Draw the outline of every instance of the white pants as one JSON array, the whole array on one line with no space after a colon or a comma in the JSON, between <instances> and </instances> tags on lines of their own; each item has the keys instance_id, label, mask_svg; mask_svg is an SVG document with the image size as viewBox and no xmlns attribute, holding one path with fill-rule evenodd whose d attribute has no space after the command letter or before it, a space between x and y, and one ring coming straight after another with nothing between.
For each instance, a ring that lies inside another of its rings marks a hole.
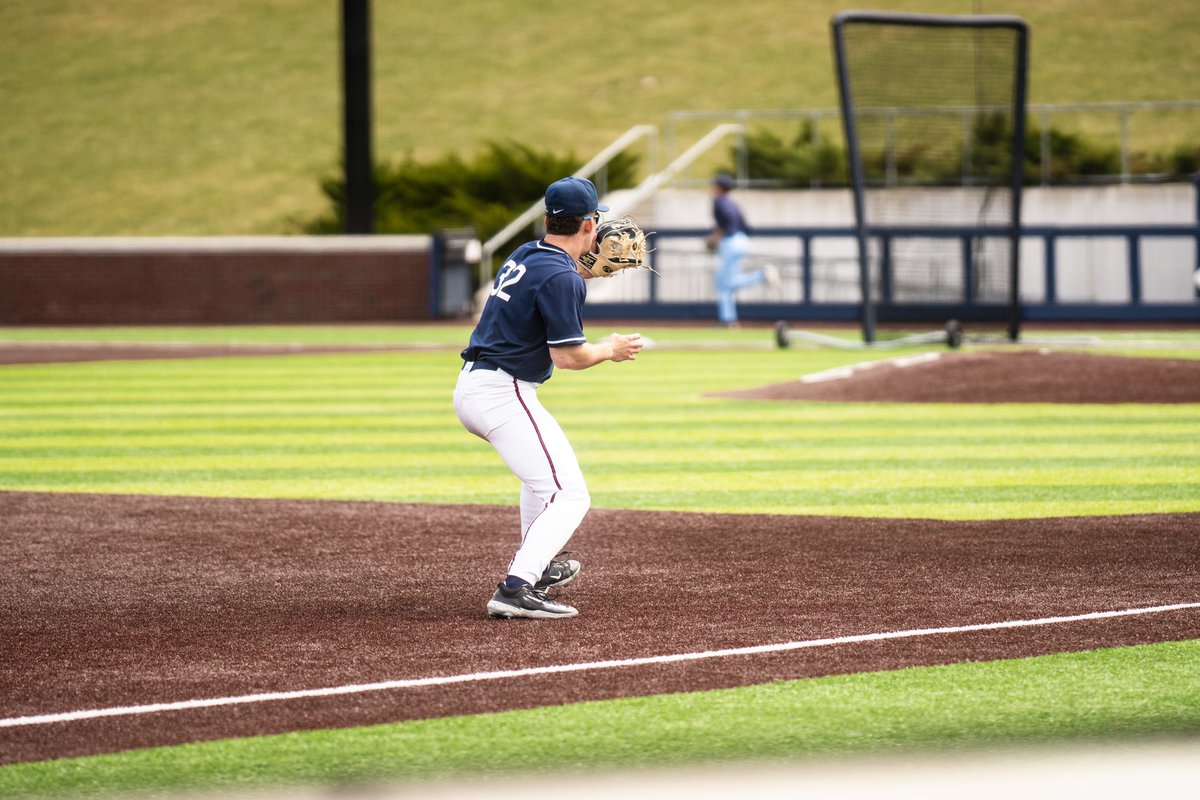
<instances>
[{"instance_id":1,"label":"white pants","mask_svg":"<svg viewBox=\"0 0 1200 800\"><path fill-rule=\"evenodd\" d=\"M741 272L741 265L749 250L749 237L743 232L723 237L718 244L719 266L714 278L718 296L718 318L721 323L728 324L736 322L738 318L736 302L736 294L744 288L766 282L766 273L761 269L745 273Z\"/></svg>"},{"instance_id":2,"label":"white pants","mask_svg":"<svg viewBox=\"0 0 1200 800\"><path fill-rule=\"evenodd\" d=\"M535 584L553 557L561 551L588 511L591 501L577 459L570 444L558 423L540 403L536 391L538 384L518 380L503 371L467 368L461 371L454 393L454 406L459 419L468 431L488 441L522 483L520 498L521 524L521 544L508 567L508 573Z\"/></svg>"}]
</instances>

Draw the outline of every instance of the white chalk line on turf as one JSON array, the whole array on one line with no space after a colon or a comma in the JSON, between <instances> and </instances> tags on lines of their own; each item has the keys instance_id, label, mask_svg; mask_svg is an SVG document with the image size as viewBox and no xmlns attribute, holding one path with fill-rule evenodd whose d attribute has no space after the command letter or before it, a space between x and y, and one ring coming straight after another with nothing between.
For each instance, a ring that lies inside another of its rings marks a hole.
<instances>
[{"instance_id":1,"label":"white chalk line on turf","mask_svg":"<svg viewBox=\"0 0 1200 800\"><path fill-rule=\"evenodd\" d=\"M793 650L925 636L1039 626L1149 614L1200 608L1200 601L1167 605L1087 613L1075 615L863 634L696 652L547 666L347 685L325 688L254 694L142 705L84 710L0 719L0 728L37 725L121 716L129 716L267 702L318 698L374 692L605 669L666 664L716 658L784 652Z\"/></svg>"}]
</instances>

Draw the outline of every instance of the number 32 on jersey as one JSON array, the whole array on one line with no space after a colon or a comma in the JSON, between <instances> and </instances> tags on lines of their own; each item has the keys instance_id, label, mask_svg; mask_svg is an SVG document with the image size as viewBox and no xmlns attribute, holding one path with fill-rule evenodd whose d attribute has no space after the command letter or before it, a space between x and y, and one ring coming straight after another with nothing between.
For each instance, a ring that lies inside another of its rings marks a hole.
<instances>
[{"instance_id":1,"label":"number 32 on jersey","mask_svg":"<svg viewBox=\"0 0 1200 800\"><path fill-rule=\"evenodd\" d=\"M525 274L527 268L523 265L511 260L504 264L502 271L498 274L495 286L491 290L489 294L507 302L512 298L504 289L517 283Z\"/></svg>"}]
</instances>

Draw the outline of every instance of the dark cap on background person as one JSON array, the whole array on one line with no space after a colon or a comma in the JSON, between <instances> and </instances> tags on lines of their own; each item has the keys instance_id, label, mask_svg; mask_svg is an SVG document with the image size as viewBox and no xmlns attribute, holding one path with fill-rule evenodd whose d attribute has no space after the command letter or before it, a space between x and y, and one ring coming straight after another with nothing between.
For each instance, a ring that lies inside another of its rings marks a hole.
<instances>
[{"instance_id":1,"label":"dark cap on background person","mask_svg":"<svg viewBox=\"0 0 1200 800\"><path fill-rule=\"evenodd\" d=\"M734 187L734 180L732 176L727 173L719 173L713 180L711 184L718 187L725 191L728 191Z\"/></svg>"},{"instance_id":2,"label":"dark cap on background person","mask_svg":"<svg viewBox=\"0 0 1200 800\"><path fill-rule=\"evenodd\" d=\"M546 216L577 217L587 215L595 211L609 211L608 206L599 203L597 191L594 185L590 180L574 177L567 177L552 183L545 193Z\"/></svg>"}]
</instances>

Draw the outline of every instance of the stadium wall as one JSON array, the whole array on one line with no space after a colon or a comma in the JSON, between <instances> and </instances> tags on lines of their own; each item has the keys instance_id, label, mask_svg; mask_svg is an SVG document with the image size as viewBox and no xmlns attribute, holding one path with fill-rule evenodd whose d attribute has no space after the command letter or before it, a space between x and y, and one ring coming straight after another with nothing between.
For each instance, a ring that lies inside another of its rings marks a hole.
<instances>
[{"instance_id":1,"label":"stadium wall","mask_svg":"<svg viewBox=\"0 0 1200 800\"><path fill-rule=\"evenodd\" d=\"M431 285L435 247L432 236L288 237L0 239L0 324L250 324L424 320L435 317L436 293Z\"/></svg>"}]
</instances>

